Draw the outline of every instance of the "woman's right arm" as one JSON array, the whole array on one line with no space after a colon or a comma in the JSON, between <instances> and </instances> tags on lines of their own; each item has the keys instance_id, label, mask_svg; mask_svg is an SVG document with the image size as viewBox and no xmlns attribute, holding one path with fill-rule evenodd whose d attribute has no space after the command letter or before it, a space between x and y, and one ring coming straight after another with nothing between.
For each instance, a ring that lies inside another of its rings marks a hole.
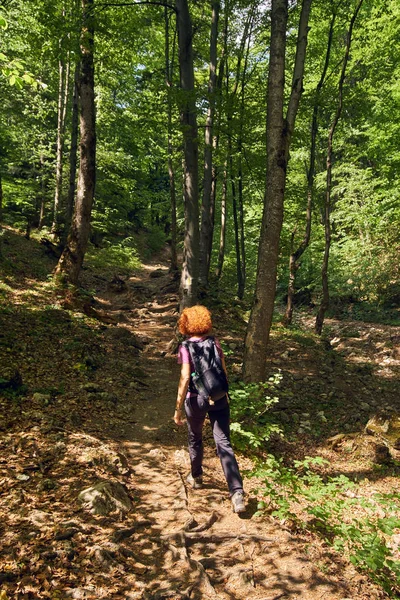
<instances>
[{"instance_id":1,"label":"woman's right arm","mask_svg":"<svg viewBox=\"0 0 400 600\"><path fill-rule=\"evenodd\" d=\"M177 395L176 406L174 415L173 420L177 425L181 425L185 422L182 418L182 409L186 396L189 384L190 378L190 363L183 363L181 366L181 372Z\"/></svg>"}]
</instances>

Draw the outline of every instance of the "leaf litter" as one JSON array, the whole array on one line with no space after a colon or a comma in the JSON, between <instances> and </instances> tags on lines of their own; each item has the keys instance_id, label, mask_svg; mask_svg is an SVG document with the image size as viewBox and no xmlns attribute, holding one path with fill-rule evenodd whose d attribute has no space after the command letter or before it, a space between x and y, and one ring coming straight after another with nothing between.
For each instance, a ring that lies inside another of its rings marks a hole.
<instances>
[{"instance_id":1,"label":"leaf litter","mask_svg":"<svg viewBox=\"0 0 400 600\"><path fill-rule=\"evenodd\" d=\"M255 482L247 479L248 509L242 519L232 513L221 470L211 444L205 450L205 489L194 491L185 487L184 477L188 469L185 433L171 422L179 371L175 357L169 354L177 315L178 300L173 280L163 262L146 265L116 289L87 269L83 274L83 288L95 290L96 318L87 315L83 306L65 308L62 297L43 274L43 255L40 247L9 230L11 252L33 257L11 276L7 272L7 294L0 310L0 380L7 383L18 373L15 385L1 388L0 457L0 571L1 599L60 598L166 599L171 598L265 599L292 598L339 600L387 597L380 588L312 533L291 531L290 524L257 514ZM386 375L372 378L372 370L353 358L365 348L347 345L325 352L322 342L310 348L276 330L272 337L270 371L283 371L283 394L275 415L279 419L287 410L308 413L319 429L317 439L312 431L299 432L301 422L285 423L289 441L272 440L270 449L299 459L311 451L329 458L331 470L360 472L365 490L386 491L394 487L392 472L375 472L367 455L347 453L342 442L334 448L325 441L334 433L357 431L361 434L366 415L358 407L361 395L372 403L378 388L385 403L393 405L395 381L398 375L395 352L391 355L390 374L383 353L379 365ZM94 514L79 499L80 492L101 482L121 485L132 503L128 512L115 506L104 514ZM228 359L230 373L238 374L245 325L232 310L216 305L214 311L217 333L236 347ZM363 324L362 335L370 333L366 364L376 363L376 341L395 339L399 329L379 327L376 339L370 326ZM342 324L331 320L332 338L340 338ZM353 352L343 377L338 375L341 360ZM241 469L251 468L251 459L239 454ZM307 382L307 396L298 397ZM49 272L54 265L46 258ZM40 264L40 277L34 270Z\"/></svg>"}]
</instances>

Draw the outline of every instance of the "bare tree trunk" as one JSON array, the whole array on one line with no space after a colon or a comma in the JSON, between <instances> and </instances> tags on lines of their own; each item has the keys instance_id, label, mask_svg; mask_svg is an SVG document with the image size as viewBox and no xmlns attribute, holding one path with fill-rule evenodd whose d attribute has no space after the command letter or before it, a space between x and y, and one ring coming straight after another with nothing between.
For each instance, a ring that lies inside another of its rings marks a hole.
<instances>
[{"instance_id":1,"label":"bare tree trunk","mask_svg":"<svg viewBox=\"0 0 400 600\"><path fill-rule=\"evenodd\" d=\"M213 162L212 169L211 201L211 207L210 216L213 229L214 231L215 217L216 196L217 190L217 186L219 174L219 168ZM207 270L207 282L209 274L211 263L211 259L213 240L213 236L209 236L209 246L207 250L207 257L208 261ZM213 137L213 149L214 153L218 148L219 142L219 133ZM221 86L220 82L217 86L219 95L219 99L221 102ZM223 59L220 69L221 81L223 76ZM220 107L219 105L218 114L218 122L220 119Z\"/></svg>"},{"instance_id":2,"label":"bare tree trunk","mask_svg":"<svg viewBox=\"0 0 400 600\"><path fill-rule=\"evenodd\" d=\"M45 204L46 200L45 193L45 186L44 163L44 156L41 151L39 160L41 176L41 198L38 223L38 228L39 232L42 229L44 220L45 212Z\"/></svg>"},{"instance_id":3,"label":"bare tree trunk","mask_svg":"<svg viewBox=\"0 0 400 600\"><path fill-rule=\"evenodd\" d=\"M53 213L53 221L51 231L53 235L57 235L59 227L58 222L58 215L61 201L62 177L62 158L63 150L62 127L62 116L64 96L64 63L61 57L59 63L59 80L58 103L57 135L56 150L56 180ZM61 51L61 42L60 40L60 53Z\"/></svg>"},{"instance_id":4,"label":"bare tree trunk","mask_svg":"<svg viewBox=\"0 0 400 600\"><path fill-rule=\"evenodd\" d=\"M225 254L226 236L227 210L227 162L225 162L224 167L222 187L221 208L221 220L220 239L219 248L218 263L216 271L216 278L219 280L222 274L222 271Z\"/></svg>"},{"instance_id":5,"label":"bare tree trunk","mask_svg":"<svg viewBox=\"0 0 400 600\"><path fill-rule=\"evenodd\" d=\"M229 127L228 134L228 145L229 167L229 175L231 184L232 204L232 209L234 222L235 244L236 259L237 281L237 293L239 297L243 292L242 267L242 261L240 245L239 225L237 203L236 188L235 175L233 163L232 133Z\"/></svg>"},{"instance_id":6,"label":"bare tree trunk","mask_svg":"<svg viewBox=\"0 0 400 600\"><path fill-rule=\"evenodd\" d=\"M0 173L0 223L1 223L3 215L3 194L2 179L1 170Z\"/></svg>"},{"instance_id":7,"label":"bare tree trunk","mask_svg":"<svg viewBox=\"0 0 400 600\"><path fill-rule=\"evenodd\" d=\"M79 114L78 98L79 92L78 88L79 84L80 66L78 63L75 68L74 79L74 87L72 105L71 138L71 143L69 161L69 184L66 208L66 212L65 239L68 235L71 224L74 206L76 183L77 160L78 138Z\"/></svg>"},{"instance_id":8,"label":"bare tree trunk","mask_svg":"<svg viewBox=\"0 0 400 600\"><path fill-rule=\"evenodd\" d=\"M76 285L83 262L89 237L91 212L94 195L96 168L95 104L94 87L94 62L93 58L94 40L94 0L81 0L83 19L81 37L81 71L79 88L80 100L80 163L78 176L77 195L72 224L66 247L61 256L55 272L56 276L61 276L68 282Z\"/></svg>"},{"instance_id":9,"label":"bare tree trunk","mask_svg":"<svg viewBox=\"0 0 400 600\"><path fill-rule=\"evenodd\" d=\"M244 237L241 235L243 230L240 224L240 212L243 218L243 207L242 182L238 180L239 199L236 194L236 179L240 179L241 174L239 153L238 158L239 166L234 164L233 157L232 139L233 133L233 126L235 111L234 104L241 81L243 90L247 59L246 53L245 66L242 73L242 61L245 54L245 48L249 43L254 15L255 4L253 4L246 19L242 35L237 62L236 69L235 79L232 91L228 98L227 118L229 165L229 171L231 183L235 238L236 259L237 273L237 293L239 298L242 298L244 294L245 278L245 258ZM226 72L227 80L227 89L229 85L229 70L227 66ZM239 145L241 144L239 132Z\"/></svg>"},{"instance_id":10,"label":"bare tree trunk","mask_svg":"<svg viewBox=\"0 0 400 600\"><path fill-rule=\"evenodd\" d=\"M255 296L246 335L244 362L244 377L246 381L257 382L265 379L267 349L273 314L275 294L280 235L282 226L286 173L290 143L302 90L305 57L307 42L308 22L311 0L303 0L298 33L297 48L292 83L292 88L285 120L283 116L284 99L286 31L288 14L288 0L272 0L271 20L270 62L268 84L267 131L267 168L263 215L259 247Z\"/></svg>"},{"instance_id":11,"label":"bare tree trunk","mask_svg":"<svg viewBox=\"0 0 400 600\"><path fill-rule=\"evenodd\" d=\"M209 107L208 108L205 129L204 172L204 180L201 213L200 248L199 257L199 284L204 287L207 286L214 225L214 211L212 190L213 180L213 130L217 84L217 48L218 26L220 6L219 0L212 0L212 17L210 47L210 60L209 71L208 94Z\"/></svg>"},{"instance_id":12,"label":"bare tree trunk","mask_svg":"<svg viewBox=\"0 0 400 600\"><path fill-rule=\"evenodd\" d=\"M219 66L217 85L217 106L216 111L218 120L216 130L213 141L214 150L217 150L219 145L222 101L222 88L226 64L229 12L228 2L225 2L225 8L223 38L223 49ZM223 172L220 225L221 224L217 267L215 273L217 280L221 278L225 252L227 212L227 159L224 164ZM213 166L212 193L212 204L214 211L212 217L213 223L215 216L215 205L217 185L219 170L214 163ZM210 245L208 255L209 258L208 271L209 272L211 260L212 238L210 238Z\"/></svg>"},{"instance_id":13,"label":"bare tree trunk","mask_svg":"<svg viewBox=\"0 0 400 600\"><path fill-rule=\"evenodd\" d=\"M320 80L317 85L314 103L311 131L310 164L307 173L307 200L305 236L295 251L293 251L295 231L292 235L291 252L289 263L289 275L288 294L286 310L284 318L284 323L287 327L292 322L294 298L296 287L295 283L297 271L300 265L299 260L309 245L311 233L312 205L315 170L316 140L318 132L318 115L320 99L320 93L324 83L329 64L333 33L336 14L335 11L332 16L328 37L327 48L324 65Z\"/></svg>"},{"instance_id":14,"label":"bare tree trunk","mask_svg":"<svg viewBox=\"0 0 400 600\"><path fill-rule=\"evenodd\" d=\"M168 9L166 6L164 10L165 24L165 71L167 91L167 140L169 184L170 191L171 211L171 255L170 272L178 272L177 249L177 214L176 199L175 176L173 165L172 127L172 102L171 95L173 68L173 60L170 64L169 28Z\"/></svg>"},{"instance_id":15,"label":"bare tree trunk","mask_svg":"<svg viewBox=\"0 0 400 600\"><path fill-rule=\"evenodd\" d=\"M177 23L179 50L180 78L181 86L183 91L181 103L181 121L184 144L184 157L185 161L184 176L185 233L184 242L184 259L181 278L181 309L196 303L197 297L199 258L199 218L198 195L198 152L196 106L195 101L192 41L192 25L187 0L175 0L177 16Z\"/></svg>"},{"instance_id":16,"label":"bare tree trunk","mask_svg":"<svg viewBox=\"0 0 400 600\"><path fill-rule=\"evenodd\" d=\"M333 148L333 139L335 131L341 115L343 104L343 88L350 51L353 30L356 19L362 4L364 0L359 0L358 4L352 17L347 35L346 47L338 89L338 105L328 134L327 165L325 208L324 222L325 236L325 245L323 261L321 270L322 284L322 300L316 317L315 330L317 334L321 335L326 311L329 307L329 288L328 271L331 240L331 220L330 222L331 204L332 170Z\"/></svg>"},{"instance_id":17,"label":"bare tree trunk","mask_svg":"<svg viewBox=\"0 0 400 600\"><path fill-rule=\"evenodd\" d=\"M2 258L3 250L3 230L1 225L3 214L3 193L2 180L1 169L0 171L0 259Z\"/></svg>"},{"instance_id":18,"label":"bare tree trunk","mask_svg":"<svg viewBox=\"0 0 400 600\"><path fill-rule=\"evenodd\" d=\"M247 47L242 75L239 117L239 130L237 146L238 156L238 208L239 226L240 248L241 258L240 267L241 271L240 286L238 286L238 296L241 300L244 295L246 283L246 263L245 240L244 217L243 179L242 152L243 154L243 126L244 120L245 98L246 77L247 71L248 58L250 47L252 28L252 21L250 24L250 32L248 38Z\"/></svg>"},{"instance_id":19,"label":"bare tree trunk","mask_svg":"<svg viewBox=\"0 0 400 600\"><path fill-rule=\"evenodd\" d=\"M59 64L59 80L58 103L57 133L56 148L56 179L55 186L53 222L51 230L54 237L58 237L59 233L59 217L61 204L63 169L63 156L65 131L66 111L68 102L69 86L69 75L70 67L69 58L65 61L63 54L63 39L61 38L59 42L59 49L60 53ZM63 8L63 16L65 19L65 11Z\"/></svg>"}]
</instances>

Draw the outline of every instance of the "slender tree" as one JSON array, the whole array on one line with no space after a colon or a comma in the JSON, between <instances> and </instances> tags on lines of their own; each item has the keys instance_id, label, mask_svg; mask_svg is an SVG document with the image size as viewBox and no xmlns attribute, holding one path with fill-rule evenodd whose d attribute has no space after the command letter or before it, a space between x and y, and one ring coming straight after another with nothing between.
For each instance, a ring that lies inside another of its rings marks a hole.
<instances>
[{"instance_id":1,"label":"slender tree","mask_svg":"<svg viewBox=\"0 0 400 600\"><path fill-rule=\"evenodd\" d=\"M265 378L267 347L273 315L280 236L283 218L283 209L289 148L303 86L303 78L311 0L303 0L298 31L297 45L290 97L285 120L283 112L284 108L285 55L288 11L288 0L272 0L270 55L268 83L267 116L267 168L263 215L259 247L255 296L253 303L246 336L244 360L244 377L246 381L260 382Z\"/></svg>"},{"instance_id":2,"label":"slender tree","mask_svg":"<svg viewBox=\"0 0 400 600\"><path fill-rule=\"evenodd\" d=\"M80 65L78 63L75 68L74 79L74 87L72 103L71 134L71 141L69 159L69 183L66 207L65 226L65 237L67 237L71 225L74 207L76 184L77 160L78 139L79 131L79 108L78 104L79 88Z\"/></svg>"},{"instance_id":3,"label":"slender tree","mask_svg":"<svg viewBox=\"0 0 400 600\"><path fill-rule=\"evenodd\" d=\"M3 204L3 192L2 179L1 170L0 173L0 224L2 220Z\"/></svg>"},{"instance_id":4,"label":"slender tree","mask_svg":"<svg viewBox=\"0 0 400 600\"><path fill-rule=\"evenodd\" d=\"M350 22L346 43L345 53L338 88L338 104L329 130L326 165L327 166L326 183L326 189L324 213L324 221L325 243L323 262L321 270L322 286L322 298L316 318L315 327L316 334L321 334L326 312L329 306L329 288L328 271L331 240L331 221L330 217L332 205L331 202L333 147L333 140L335 131L341 116L343 105L343 89L350 52L353 31L356 20L363 2L363 0L359 0Z\"/></svg>"},{"instance_id":5,"label":"slender tree","mask_svg":"<svg viewBox=\"0 0 400 600\"><path fill-rule=\"evenodd\" d=\"M295 251L294 244L295 230L292 234L291 245L291 252L289 262L289 277L287 303L284 319L284 325L290 325L292 321L295 290L296 273L300 265L299 260L306 250L310 242L312 217L313 194L314 188L315 171L316 143L318 131L318 115L320 104L320 95L326 76L329 64L335 20L336 20L336 11L334 10L330 23L327 46L324 64L321 76L316 88L313 110L311 129L310 162L307 171L307 193L306 220L304 237Z\"/></svg>"},{"instance_id":6,"label":"slender tree","mask_svg":"<svg viewBox=\"0 0 400 600\"><path fill-rule=\"evenodd\" d=\"M199 256L199 217L198 194L198 147L196 110L194 84L193 54L192 45L192 25L187 0L176 0L175 4L176 8L179 51L180 81L182 92L180 100L181 122L184 145L184 200L185 220L184 257L181 278L181 308L193 305L197 300Z\"/></svg>"},{"instance_id":7,"label":"slender tree","mask_svg":"<svg viewBox=\"0 0 400 600\"><path fill-rule=\"evenodd\" d=\"M226 237L227 219L227 160L224 165L222 186L221 205L221 216L220 237L219 244L218 261L215 275L218 280L221 278L223 266L225 255Z\"/></svg>"},{"instance_id":8,"label":"slender tree","mask_svg":"<svg viewBox=\"0 0 400 600\"><path fill-rule=\"evenodd\" d=\"M208 107L205 128L204 169L203 191L201 211L200 247L199 256L199 282L202 287L206 287L208 282L208 276L212 244L214 225L214 197L212 193L213 177L213 130L217 88L217 51L218 25L220 8L220 4L219 0L212 0L212 18L211 27L210 50L209 78L208 87Z\"/></svg>"},{"instance_id":9,"label":"slender tree","mask_svg":"<svg viewBox=\"0 0 400 600\"><path fill-rule=\"evenodd\" d=\"M227 63L228 26L229 22L229 3L225 2L223 36L223 48L219 66L217 86L218 93L217 104L217 116L218 124L213 142L215 151L219 146L222 117L223 85ZM217 265L215 274L218 281L221 277L225 255L226 241L227 213L227 175L228 157L225 158L223 169L221 202L220 211L220 237L219 241ZM212 190L213 200L212 204L215 208L215 202L218 176L219 172L214 161L213 168L213 173ZM229 82L227 78L226 83L226 96L229 91Z\"/></svg>"},{"instance_id":10,"label":"slender tree","mask_svg":"<svg viewBox=\"0 0 400 600\"><path fill-rule=\"evenodd\" d=\"M77 194L73 218L68 240L55 271L56 276L61 276L70 283L77 284L80 271L84 258L89 238L91 213L95 186L96 164L95 102L94 87L94 61L93 57L94 45L94 0L82 0L82 25L80 45L81 51L81 68L79 85L80 107L80 162L78 175Z\"/></svg>"},{"instance_id":11,"label":"slender tree","mask_svg":"<svg viewBox=\"0 0 400 600\"><path fill-rule=\"evenodd\" d=\"M238 297L242 299L245 291L246 281L246 270L245 232L244 215L243 173L243 146L244 132L245 110L245 95L247 71L249 54L251 41L251 37L254 15L252 9L250 24L250 29L248 37L244 63L241 80L240 104L237 143L237 153L238 159L237 170L238 192L238 221L240 245L240 271L241 269L240 284L238 287Z\"/></svg>"},{"instance_id":12,"label":"slender tree","mask_svg":"<svg viewBox=\"0 0 400 600\"><path fill-rule=\"evenodd\" d=\"M171 93L172 87L174 61L170 59L170 51L169 14L168 9L165 5L164 10L165 32L165 74L167 90L167 138L168 170L171 207L171 256L170 269L172 273L178 271L177 250L177 211L176 198L175 175L173 161L172 126L172 97ZM175 38L173 47L175 47Z\"/></svg>"},{"instance_id":13,"label":"slender tree","mask_svg":"<svg viewBox=\"0 0 400 600\"><path fill-rule=\"evenodd\" d=\"M56 158L56 173L55 190L53 210L53 221L51 230L54 237L58 237L59 233L59 220L61 203L63 172L63 159L66 119L69 91L70 55L65 56L64 41L64 36L59 39L59 79L57 121ZM62 8L62 15L64 22L66 17L65 12L65 7Z\"/></svg>"},{"instance_id":14,"label":"slender tree","mask_svg":"<svg viewBox=\"0 0 400 600\"><path fill-rule=\"evenodd\" d=\"M232 203L232 208L234 224L237 280L238 284L237 294L239 298L242 298L244 293L246 272L245 261L245 251L243 233L243 192L241 176L242 175L241 164L241 157L238 158L239 166L234 159L233 138L236 132L234 124L235 110L235 105L239 88L240 85L244 94L244 81L246 74L247 58L254 16L255 6L254 2L250 8L243 29L237 60L235 77L232 91L228 94L227 111L228 162L231 185ZM236 148L239 156L242 149L242 142L240 130L240 122L241 112L239 112L239 133ZM226 69L227 83L227 89L229 86L229 68ZM244 59L244 68L242 68L242 63Z\"/></svg>"}]
</instances>

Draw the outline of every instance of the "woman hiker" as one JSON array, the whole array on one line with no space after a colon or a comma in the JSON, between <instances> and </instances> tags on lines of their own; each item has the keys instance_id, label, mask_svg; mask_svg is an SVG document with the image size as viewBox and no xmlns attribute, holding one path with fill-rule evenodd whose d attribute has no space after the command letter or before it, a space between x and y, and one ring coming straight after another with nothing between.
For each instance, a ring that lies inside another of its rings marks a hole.
<instances>
[{"instance_id":1,"label":"woman hiker","mask_svg":"<svg viewBox=\"0 0 400 600\"><path fill-rule=\"evenodd\" d=\"M203 452L202 430L207 413L210 420L217 451L228 486L234 513L241 513L245 511L243 484L239 469L230 441L229 425L230 421L230 410L227 395L214 402L204 395L198 392L194 384L193 378L195 368L191 354L202 357L203 362L210 362L211 356L217 351L221 361L223 369L226 375L224 355L219 342L210 335L212 327L211 314L205 306L194 306L183 310L178 322L179 332L189 338L179 347L178 362L181 366L181 372L177 395L176 408L173 419L177 425L183 425L182 410L184 404L188 431L188 442L191 465L191 471L187 477L187 482L196 490L203 486L202 470Z\"/></svg>"}]
</instances>

